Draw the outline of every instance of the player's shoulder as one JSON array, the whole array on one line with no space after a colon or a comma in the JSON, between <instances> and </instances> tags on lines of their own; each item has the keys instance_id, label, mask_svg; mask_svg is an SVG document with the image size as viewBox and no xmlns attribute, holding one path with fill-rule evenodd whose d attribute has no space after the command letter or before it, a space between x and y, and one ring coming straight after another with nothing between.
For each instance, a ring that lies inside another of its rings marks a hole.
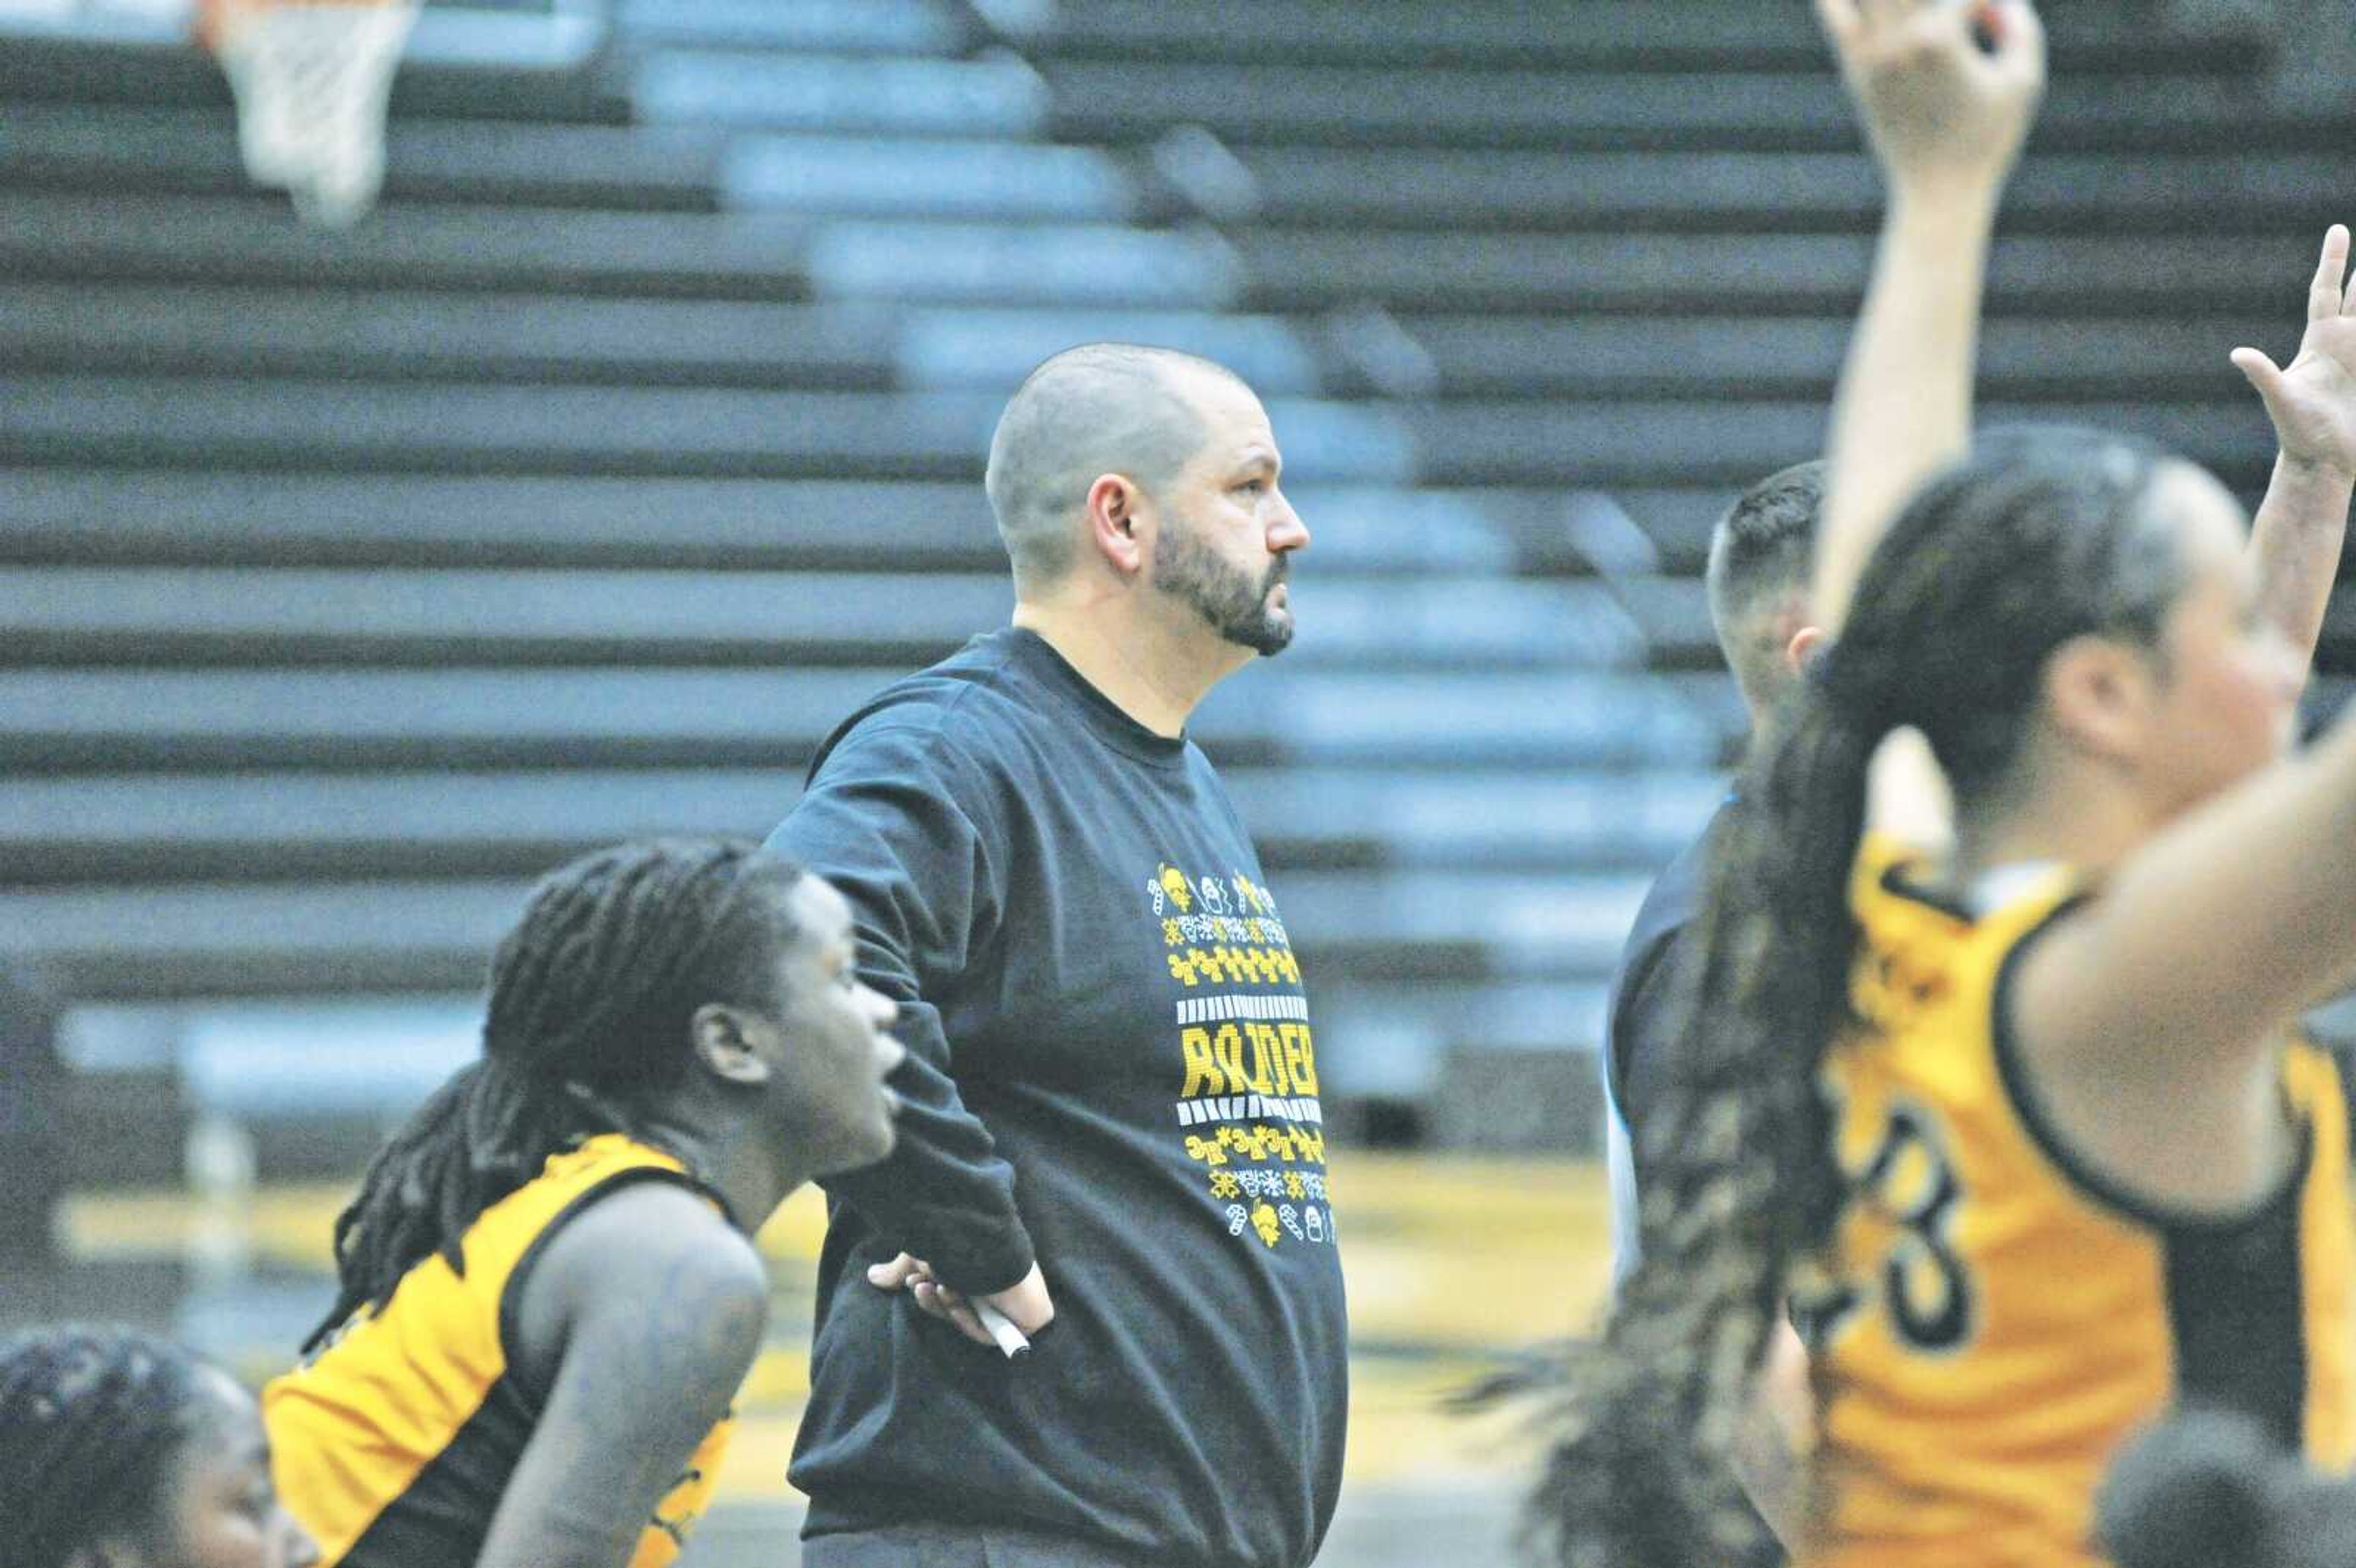
<instances>
[{"instance_id":1,"label":"player's shoulder","mask_svg":"<svg viewBox=\"0 0 2356 1568\"><path fill-rule=\"evenodd\" d=\"M756 1249L708 1197L677 1180L648 1179L629 1182L594 1196L549 1235L534 1274L561 1292L601 1295L694 1285L701 1294L735 1288L766 1295L766 1277Z\"/></svg>"},{"instance_id":2,"label":"player's shoulder","mask_svg":"<svg viewBox=\"0 0 2356 1568\"><path fill-rule=\"evenodd\" d=\"M654 1177L627 1180L585 1196L545 1231L514 1276L502 1307L502 1339L527 1383L545 1389L566 1344L595 1325L646 1311L652 1304L690 1300L758 1317L766 1312L767 1274L751 1240L728 1221L714 1200L678 1179Z\"/></svg>"}]
</instances>

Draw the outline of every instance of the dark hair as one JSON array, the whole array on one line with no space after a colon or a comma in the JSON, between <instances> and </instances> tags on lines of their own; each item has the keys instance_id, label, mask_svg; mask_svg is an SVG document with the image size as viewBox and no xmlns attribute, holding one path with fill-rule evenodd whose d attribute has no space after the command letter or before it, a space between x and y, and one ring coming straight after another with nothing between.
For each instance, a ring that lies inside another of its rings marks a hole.
<instances>
[{"instance_id":1,"label":"dark hair","mask_svg":"<svg viewBox=\"0 0 2356 1568\"><path fill-rule=\"evenodd\" d=\"M2141 1436L2118 1455L2096 1496L2096 1536L2116 1568L2208 1568L2227 1562L2246 1568L2333 1568L2356 1560L2356 1488L2343 1477L2317 1476L2249 1417L2203 1409L2177 1416Z\"/></svg>"},{"instance_id":2,"label":"dark hair","mask_svg":"<svg viewBox=\"0 0 2356 1568\"><path fill-rule=\"evenodd\" d=\"M1774 688L1764 676L1772 658L1782 650L1753 646L1758 629L1749 624L1751 614L1770 594L1786 593L1801 586L1810 566L1823 501L1826 464L1819 459L1794 464L1770 475L1746 489L1713 529L1704 579L1715 634L1747 699L1758 704L1771 699Z\"/></svg>"},{"instance_id":3,"label":"dark hair","mask_svg":"<svg viewBox=\"0 0 2356 1568\"><path fill-rule=\"evenodd\" d=\"M23 1568L59 1568L78 1551L112 1533L151 1531L161 1521L173 1460L189 1434L199 1362L188 1350L130 1328L70 1325L28 1330L0 1342L0 1517L8 1534L7 1561Z\"/></svg>"},{"instance_id":4,"label":"dark hair","mask_svg":"<svg viewBox=\"0 0 2356 1568\"><path fill-rule=\"evenodd\" d=\"M1693 988L1664 1111L1647 1130L1640 1254L1599 1344L1574 1358L1562 1381L1554 1442L1530 1523L1563 1564L1676 1564L1730 1555L1753 1534L1730 1462L1752 1375L1799 1271L1824 1248L1846 1195L1817 1081L1827 1048L1852 1021L1849 986L1858 937L1847 886L1864 824L1868 763L1882 739L1901 725L1922 730L1965 812L2006 783L2039 701L2044 662L2067 639L2094 632L2155 642L2182 581L2173 528L2144 504L2164 454L2133 441L2069 432L1993 437L1913 496L1866 567L1837 646L1783 701L1769 745L1751 760L1740 792L1746 806L1717 846L1704 912L1692 931Z\"/></svg>"},{"instance_id":5,"label":"dark hair","mask_svg":"<svg viewBox=\"0 0 2356 1568\"><path fill-rule=\"evenodd\" d=\"M334 1232L340 1296L304 1349L318 1346L359 1307L385 1305L408 1270L436 1252L463 1275L462 1235L485 1209L535 1178L550 1156L617 1125L605 1096L630 1097L676 1087L687 1069L691 1017L704 1003L723 1002L775 1013L780 1005L774 953L795 938L784 898L804 873L748 840L646 840L600 851L562 866L544 879L494 957L481 1060L455 1073L376 1155Z\"/></svg>"}]
</instances>

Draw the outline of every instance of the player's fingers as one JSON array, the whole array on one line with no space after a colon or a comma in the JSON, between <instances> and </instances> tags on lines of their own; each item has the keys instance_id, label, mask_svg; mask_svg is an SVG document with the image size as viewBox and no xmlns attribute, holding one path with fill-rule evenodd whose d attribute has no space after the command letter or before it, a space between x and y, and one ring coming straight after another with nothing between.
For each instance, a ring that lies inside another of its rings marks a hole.
<instances>
[{"instance_id":1,"label":"player's fingers","mask_svg":"<svg viewBox=\"0 0 2356 1568\"><path fill-rule=\"evenodd\" d=\"M2263 399L2272 402L2280 385L2283 372L2269 357L2258 349L2244 347L2233 349L2229 357Z\"/></svg>"},{"instance_id":2,"label":"player's fingers","mask_svg":"<svg viewBox=\"0 0 2356 1568\"><path fill-rule=\"evenodd\" d=\"M2326 232L2317 269L2310 284L2308 316L2310 321L2324 319L2343 311L2343 294L2351 236L2345 225L2334 223Z\"/></svg>"},{"instance_id":3,"label":"player's fingers","mask_svg":"<svg viewBox=\"0 0 2356 1568\"><path fill-rule=\"evenodd\" d=\"M867 1271L868 1283L882 1289L895 1290L903 1288L923 1265L909 1254L903 1252L888 1263L871 1265Z\"/></svg>"},{"instance_id":4,"label":"player's fingers","mask_svg":"<svg viewBox=\"0 0 2356 1568\"><path fill-rule=\"evenodd\" d=\"M2045 41L2041 20L2031 0L1987 0L1985 5L1975 8L1975 23L1990 51L1986 62L1990 69L2004 80L2033 86L2041 80L2045 67Z\"/></svg>"}]
</instances>

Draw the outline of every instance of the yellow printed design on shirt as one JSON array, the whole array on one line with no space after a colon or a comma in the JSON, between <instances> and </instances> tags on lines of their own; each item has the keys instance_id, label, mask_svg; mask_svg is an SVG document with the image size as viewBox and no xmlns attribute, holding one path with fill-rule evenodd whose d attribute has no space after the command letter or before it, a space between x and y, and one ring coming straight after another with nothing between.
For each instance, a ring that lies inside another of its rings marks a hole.
<instances>
[{"instance_id":1,"label":"yellow printed design on shirt","mask_svg":"<svg viewBox=\"0 0 2356 1568\"><path fill-rule=\"evenodd\" d=\"M1200 1168L1206 1194L1232 1237L1271 1252L1296 1243L1332 1245L1339 1243L1327 1174L1315 1050L1301 974L1273 893L1248 871L1195 875L1165 858L1146 883L1150 916L1158 927L1173 1001L1179 1076L1173 1112L1184 1154Z\"/></svg>"},{"instance_id":2,"label":"yellow printed design on shirt","mask_svg":"<svg viewBox=\"0 0 2356 1568\"><path fill-rule=\"evenodd\" d=\"M652 1179L694 1185L675 1157L619 1135L605 1135L551 1157L539 1177L485 1211L463 1236L464 1275L436 1253L411 1268L382 1311L361 1310L310 1363L269 1383L262 1396L277 1489L286 1508L319 1541L323 1568L471 1562L540 1415L533 1399L510 1374L505 1324L511 1289L541 1243L584 1206L621 1183ZM734 1417L712 1428L640 1536L629 1568L669 1568L710 1499Z\"/></svg>"},{"instance_id":3,"label":"yellow printed design on shirt","mask_svg":"<svg viewBox=\"0 0 2356 1568\"><path fill-rule=\"evenodd\" d=\"M2080 1167L2035 1113L2004 1037L2002 998L2010 958L2080 892L2066 867L2039 872L1987 908L1962 908L1920 891L1928 874L1876 839L1860 855L1852 897L1863 933L1851 990L1863 1027L1828 1052L1824 1084L1837 1112L1837 1151L1851 1189L1818 1288L1794 1302L1819 1392L1821 1538L1801 1558L1811 1568L2093 1568L2092 1496L2118 1445L2190 1392L2274 1414L2317 1464L2340 1467L2351 1460L2351 1225L2347 1114L2335 1063L2306 1043L2289 1048L2284 1070L2286 1099L2306 1125L2307 1158L2277 1198L2245 1220L2195 1226L2141 1210ZM2265 1340L2222 1358L2201 1326L2225 1318L2265 1326ZM2201 1265L2221 1245L2259 1264L2247 1273Z\"/></svg>"}]
</instances>

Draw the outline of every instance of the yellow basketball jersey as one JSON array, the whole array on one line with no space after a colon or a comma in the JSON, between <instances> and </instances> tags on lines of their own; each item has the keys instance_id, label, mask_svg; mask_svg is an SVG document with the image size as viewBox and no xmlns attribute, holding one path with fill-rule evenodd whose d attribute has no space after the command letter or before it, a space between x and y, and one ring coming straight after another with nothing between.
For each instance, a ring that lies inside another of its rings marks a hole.
<instances>
[{"instance_id":1,"label":"yellow basketball jersey","mask_svg":"<svg viewBox=\"0 0 2356 1568\"><path fill-rule=\"evenodd\" d=\"M2282 1190L2247 1215L2220 1221L2169 1214L2133 1200L2083 1167L2040 1116L2007 1039L2003 997L2013 956L2080 891L2066 867L2029 872L1967 910L1923 894L1893 848L1873 840L1860 857L1852 899L1863 931L1852 996L1865 1027L1828 1052L1824 1081L1837 1108L1837 1153L1852 1191L1826 1259L1827 1288L1794 1307L1813 1344L1820 1429L1815 1461L1826 1534L1802 1560L1814 1568L2085 1568L2101 1561L2091 1539L2093 1495L2122 1441L2181 1402L2228 1405L2257 1417L2319 1466L2343 1469L2356 1455L2351 1278L2356 1250L2349 1188L2349 1116L2334 1060L2305 1042L2288 1048L2283 1068L2286 1101L2304 1127L2304 1154Z\"/></svg>"},{"instance_id":2,"label":"yellow basketball jersey","mask_svg":"<svg viewBox=\"0 0 2356 1568\"><path fill-rule=\"evenodd\" d=\"M541 1246L575 1212L621 1184L653 1179L695 1186L673 1157L618 1135L605 1135L550 1158L541 1176L485 1211L463 1235L464 1276L437 1253L411 1268L382 1311L361 1310L305 1365L270 1382L262 1395L277 1488L285 1508L318 1540L324 1568L386 1568L471 1563L540 1414L535 1399L510 1372L509 1337L516 1286ZM663 1568L677 1557L689 1531L708 1505L734 1416L708 1433L641 1537L629 1568Z\"/></svg>"}]
</instances>

